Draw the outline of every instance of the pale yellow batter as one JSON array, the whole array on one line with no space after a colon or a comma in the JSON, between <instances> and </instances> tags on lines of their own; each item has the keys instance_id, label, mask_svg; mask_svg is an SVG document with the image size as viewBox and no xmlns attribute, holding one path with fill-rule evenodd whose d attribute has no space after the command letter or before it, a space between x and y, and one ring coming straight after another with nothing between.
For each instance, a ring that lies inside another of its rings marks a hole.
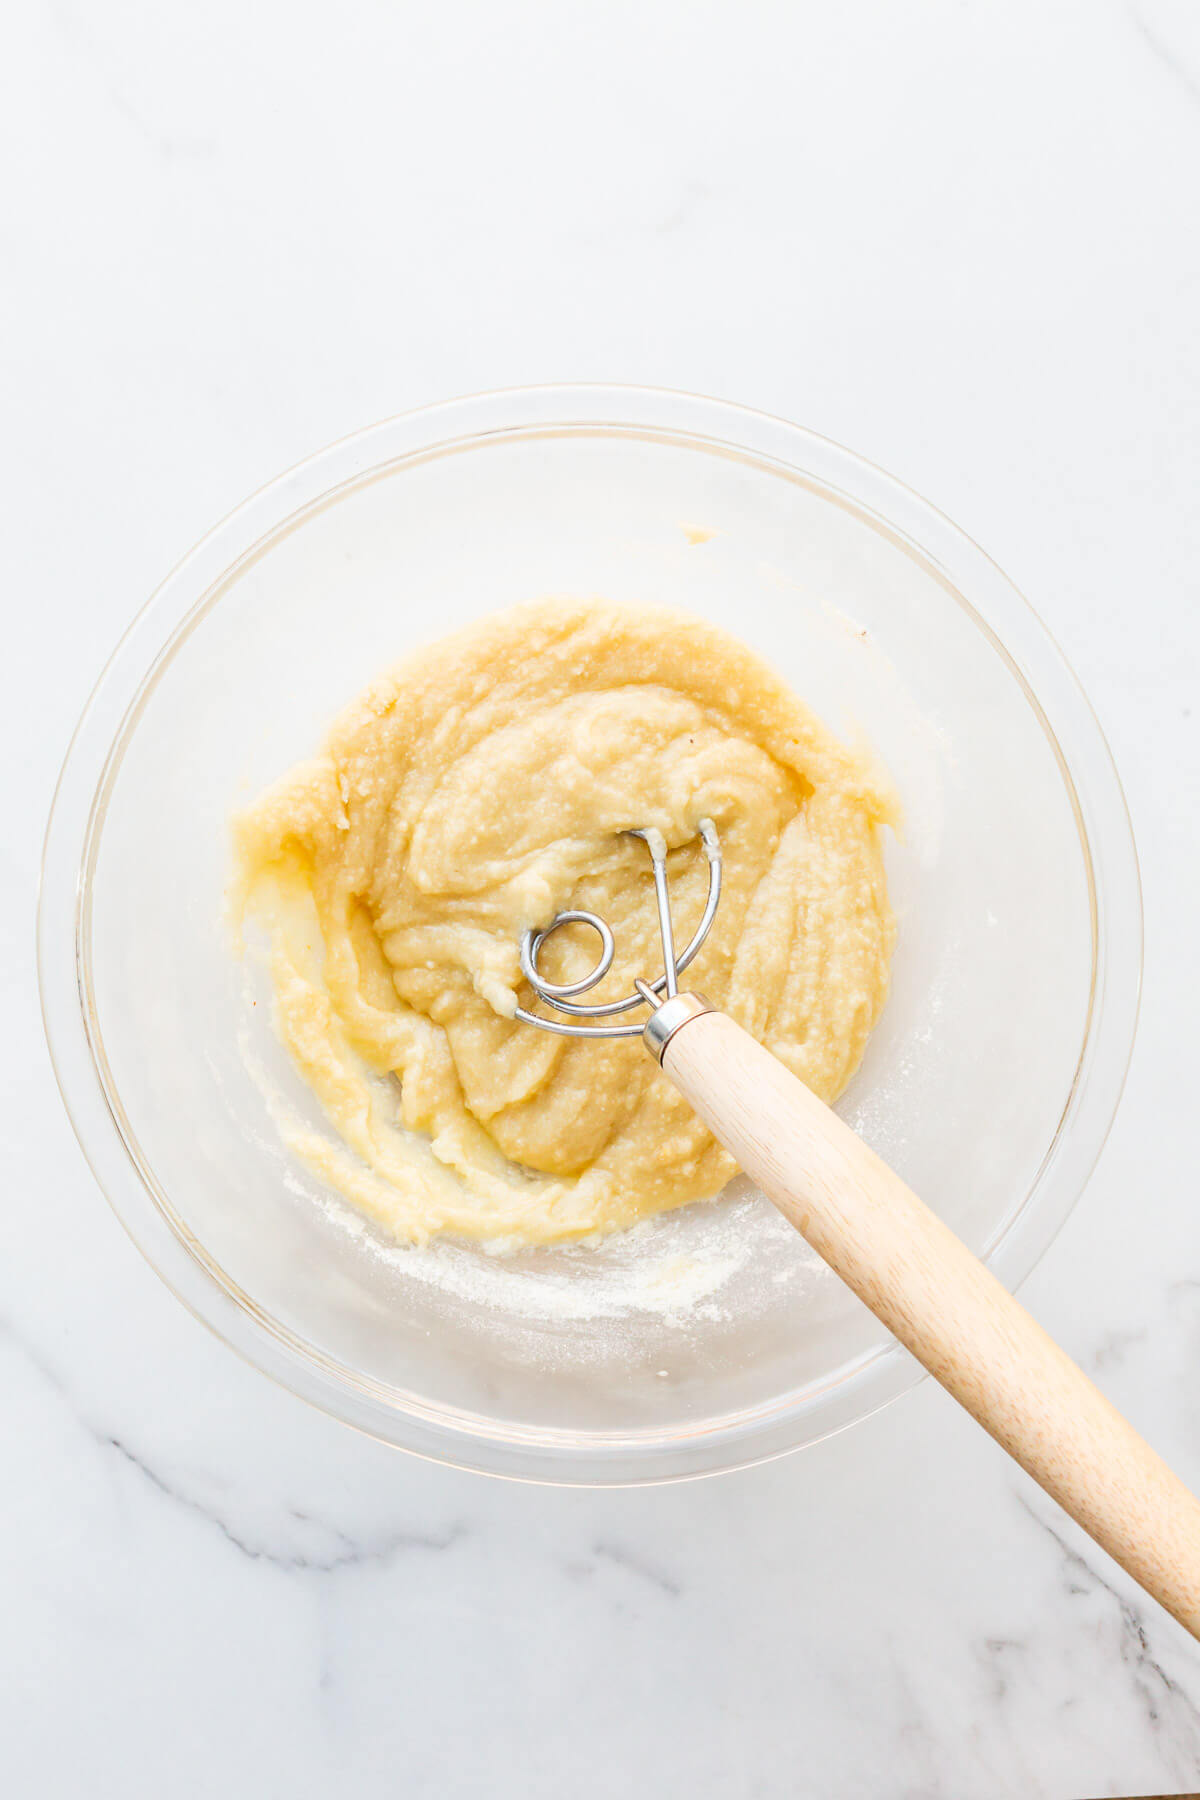
<instances>
[{"instance_id":1,"label":"pale yellow batter","mask_svg":"<svg viewBox=\"0 0 1200 1800\"><path fill-rule=\"evenodd\" d=\"M839 742L754 654L709 624L663 610L563 602L521 607L431 646L391 669L337 719L322 754L292 771L236 822L239 905L267 925L281 1034L342 1142L293 1131L292 1144L336 1186L402 1238L420 1241L437 1231L535 1244L612 1229L718 1191L734 1167L636 1040L592 1044L542 1034L512 1018L516 1004L532 1005L517 962L521 933L571 906L600 913L615 931L617 959L591 1001L618 997L662 968L646 846L620 833L653 826L666 836L677 942L689 940L708 891L697 821L711 816L720 835L726 880L714 929L686 979L753 1032L821 1097L832 1101L853 1074L886 995L894 929L883 872L881 828L894 817L891 793L877 769ZM595 964L595 935L570 926L547 944L541 966L554 980L573 980Z\"/></svg>"}]
</instances>

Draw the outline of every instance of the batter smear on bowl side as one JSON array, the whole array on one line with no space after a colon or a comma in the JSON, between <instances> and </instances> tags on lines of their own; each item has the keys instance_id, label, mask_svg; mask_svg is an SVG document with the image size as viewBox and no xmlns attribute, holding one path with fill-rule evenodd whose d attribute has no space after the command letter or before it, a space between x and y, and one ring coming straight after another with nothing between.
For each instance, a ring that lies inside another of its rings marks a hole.
<instances>
[{"instance_id":1,"label":"batter smear on bowl side","mask_svg":"<svg viewBox=\"0 0 1200 1800\"><path fill-rule=\"evenodd\" d=\"M531 1031L512 1016L533 999L519 968L520 937L569 907L598 913L613 926L617 958L591 999L617 998L662 961L644 843L620 835L636 826L664 834L677 933L685 943L703 910L709 879L697 823L709 817L720 835L725 877L718 918L688 977L825 1100L834 1100L854 1073L886 997L894 930L883 868L883 827L896 821L895 799L877 764L841 743L757 656L719 629L678 612L597 602L540 603L496 615L394 666L336 719L321 754L291 771L236 820L236 910L266 928L281 1037L341 1141L295 1133L291 1142L320 1175L404 1241L440 1233L534 1245L611 1230L720 1191L735 1167L635 1039L592 1044ZM595 937L573 925L546 944L542 971L558 982L581 978L595 962Z\"/></svg>"}]
</instances>

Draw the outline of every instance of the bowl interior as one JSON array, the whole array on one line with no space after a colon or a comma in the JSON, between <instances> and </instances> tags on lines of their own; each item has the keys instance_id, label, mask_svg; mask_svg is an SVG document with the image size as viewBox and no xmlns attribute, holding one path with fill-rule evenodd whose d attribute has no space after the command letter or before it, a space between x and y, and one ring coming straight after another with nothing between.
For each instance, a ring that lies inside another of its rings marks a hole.
<instances>
[{"instance_id":1,"label":"bowl interior","mask_svg":"<svg viewBox=\"0 0 1200 1800\"><path fill-rule=\"evenodd\" d=\"M273 1037L268 986L254 960L237 964L223 916L231 812L318 743L334 713L383 667L410 648L509 603L557 594L664 603L707 616L756 648L839 732L866 736L894 776L907 820L888 862L900 927L890 1004L840 1110L978 1252L994 1244L1022 1207L1049 1153L1077 1078L1092 1003L1095 935L1091 870L1073 791L1046 721L1009 658L938 566L864 505L791 467L686 434L597 425L490 432L396 459L359 474L280 524L207 592L158 660L116 740L93 815L81 921L81 982L91 1046L124 1141L178 1236L198 1247L227 1288L336 1383L370 1396L383 1425L422 1412L469 1436L556 1444L682 1440L789 1408L799 1413L864 1380L886 1336L746 1184L610 1242L497 1257L459 1245L407 1250L385 1242L284 1150L277 1125L283 1109L322 1129L321 1116Z\"/></svg>"}]
</instances>

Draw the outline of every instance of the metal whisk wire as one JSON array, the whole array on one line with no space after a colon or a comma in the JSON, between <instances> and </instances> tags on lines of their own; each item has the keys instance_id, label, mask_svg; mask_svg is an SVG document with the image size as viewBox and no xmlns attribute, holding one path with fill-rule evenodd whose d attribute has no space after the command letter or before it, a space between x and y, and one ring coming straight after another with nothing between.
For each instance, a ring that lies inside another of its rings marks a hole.
<instances>
[{"instance_id":1,"label":"metal whisk wire","mask_svg":"<svg viewBox=\"0 0 1200 1800\"><path fill-rule=\"evenodd\" d=\"M627 833L644 841L651 856L665 972L652 983L638 982L638 990L623 999L589 1006L576 998L592 990L610 970L616 950L612 930L600 915L575 908L561 912L542 930L527 929L520 942L521 971L539 999L568 1018L549 1019L518 1006L515 1017L536 1028L561 1035L610 1039L641 1036L643 1024L588 1026L569 1022L576 1017L599 1018L615 1016L648 1004L647 995L672 997L678 992L678 977L694 959L709 934L720 900L722 864L718 835L711 818L699 821L700 835L709 870L709 890L702 918L684 952L676 958L666 867L667 846L660 831L642 828ZM602 954L589 974L575 982L555 984L538 972L537 959L542 946L556 929L570 923L585 924L599 934Z\"/></svg>"}]
</instances>

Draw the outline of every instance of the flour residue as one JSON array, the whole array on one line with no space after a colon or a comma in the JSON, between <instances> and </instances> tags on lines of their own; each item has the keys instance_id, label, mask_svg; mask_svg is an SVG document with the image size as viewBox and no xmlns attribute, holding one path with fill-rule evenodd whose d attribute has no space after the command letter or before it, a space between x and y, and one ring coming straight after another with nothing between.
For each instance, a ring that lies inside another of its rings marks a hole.
<instances>
[{"instance_id":1,"label":"flour residue","mask_svg":"<svg viewBox=\"0 0 1200 1800\"><path fill-rule=\"evenodd\" d=\"M343 1240L392 1275L466 1304L529 1322L583 1322L643 1318L678 1327L695 1321L721 1322L732 1316L720 1300L722 1290L762 1252L765 1235L778 1238L790 1252L774 1279L785 1283L801 1274L810 1257L795 1258L796 1239L788 1226L763 1204L748 1183L739 1178L720 1198L638 1223L629 1229L556 1247L516 1249L502 1241L479 1245L442 1237L416 1247L396 1240L341 1196L352 1171L348 1169L328 1188L310 1173L328 1159L349 1158L343 1146L305 1120L258 1058L244 1029L239 1040L243 1063L261 1095L281 1144L292 1153L283 1163L282 1184L305 1205L315 1206ZM428 1144L413 1133L413 1154L430 1155ZM356 1179L371 1178L359 1168Z\"/></svg>"},{"instance_id":2,"label":"flour residue","mask_svg":"<svg viewBox=\"0 0 1200 1800\"><path fill-rule=\"evenodd\" d=\"M420 1248L384 1241L360 1215L330 1195L316 1199L323 1212L371 1257L397 1275L478 1307L494 1310L513 1318L560 1322L615 1320L640 1315L679 1325L689 1318L713 1322L729 1316L713 1303L720 1290L748 1259L748 1244L715 1246L702 1252L646 1254L637 1240L642 1226L608 1240L609 1255L602 1268L587 1267L577 1247L555 1254L557 1268L567 1265L568 1272L538 1272L531 1261L513 1267L513 1258L442 1238ZM288 1186L311 1202L312 1192L293 1179ZM621 1256L623 1238L629 1254Z\"/></svg>"}]
</instances>

